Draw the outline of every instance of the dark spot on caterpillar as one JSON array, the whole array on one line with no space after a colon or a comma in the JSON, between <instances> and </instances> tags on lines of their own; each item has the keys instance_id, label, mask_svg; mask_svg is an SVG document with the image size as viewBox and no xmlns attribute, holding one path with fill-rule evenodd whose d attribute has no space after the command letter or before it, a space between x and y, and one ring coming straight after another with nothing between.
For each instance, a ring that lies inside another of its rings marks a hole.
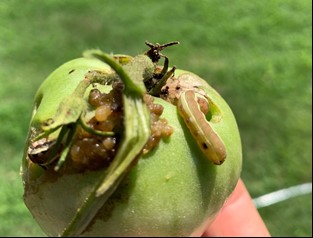
<instances>
[{"instance_id":1,"label":"dark spot on caterpillar","mask_svg":"<svg viewBox=\"0 0 313 238\"><path fill-rule=\"evenodd\" d=\"M223 164L224 160L221 160L217 162L214 162L215 165L219 165Z\"/></svg>"},{"instance_id":2,"label":"dark spot on caterpillar","mask_svg":"<svg viewBox=\"0 0 313 238\"><path fill-rule=\"evenodd\" d=\"M160 95L164 95L165 96L169 94L169 87L167 86L168 87L164 87L166 88L161 90Z\"/></svg>"},{"instance_id":3,"label":"dark spot on caterpillar","mask_svg":"<svg viewBox=\"0 0 313 238\"><path fill-rule=\"evenodd\" d=\"M207 144L203 142L202 145L203 150L204 149L208 149L208 148Z\"/></svg>"},{"instance_id":4,"label":"dark spot on caterpillar","mask_svg":"<svg viewBox=\"0 0 313 238\"><path fill-rule=\"evenodd\" d=\"M54 123L54 120L51 118L48 119L41 124L44 126L49 126Z\"/></svg>"},{"instance_id":5,"label":"dark spot on caterpillar","mask_svg":"<svg viewBox=\"0 0 313 238\"><path fill-rule=\"evenodd\" d=\"M73 70L70 70L68 74L70 74L74 72L75 70L76 69L71 69Z\"/></svg>"},{"instance_id":6,"label":"dark spot on caterpillar","mask_svg":"<svg viewBox=\"0 0 313 238\"><path fill-rule=\"evenodd\" d=\"M179 90L180 88L180 86L176 86L176 90Z\"/></svg>"}]
</instances>

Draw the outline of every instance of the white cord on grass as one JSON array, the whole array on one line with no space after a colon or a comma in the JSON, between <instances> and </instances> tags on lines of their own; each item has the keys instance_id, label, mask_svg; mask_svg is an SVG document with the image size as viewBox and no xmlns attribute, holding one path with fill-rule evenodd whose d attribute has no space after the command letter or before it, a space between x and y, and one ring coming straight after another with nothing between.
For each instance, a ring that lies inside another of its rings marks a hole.
<instances>
[{"instance_id":1,"label":"white cord on grass","mask_svg":"<svg viewBox=\"0 0 313 238\"><path fill-rule=\"evenodd\" d=\"M257 208L261 208L269 206L288 199L294 197L307 194L312 193L312 183L306 183L294 186L293 186L275 191L258 197L253 199L254 204Z\"/></svg>"}]
</instances>

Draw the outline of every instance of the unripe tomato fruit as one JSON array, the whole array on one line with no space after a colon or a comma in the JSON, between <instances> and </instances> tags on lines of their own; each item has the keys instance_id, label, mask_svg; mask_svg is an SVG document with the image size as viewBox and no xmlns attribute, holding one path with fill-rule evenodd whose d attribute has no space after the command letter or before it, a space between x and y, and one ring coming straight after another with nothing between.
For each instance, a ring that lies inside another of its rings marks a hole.
<instances>
[{"instance_id":1,"label":"unripe tomato fruit","mask_svg":"<svg viewBox=\"0 0 313 238\"><path fill-rule=\"evenodd\" d=\"M235 187L240 176L242 165L242 152L240 136L234 115L225 100L206 82L191 72L176 69L175 77L184 74L188 74L205 84L205 91L219 108L222 113L223 120L215 125L214 129L224 143L227 153L227 158L222 165L215 165L204 156L183 120L178 113L177 107L155 96L155 102L162 105L164 109L162 116L175 131L168 139L160 141L156 148L139 158L138 163L132 168L114 193L99 211L96 216L80 236L189 236L195 234L203 229L203 225L215 217ZM49 172L30 160L25 152L21 168L21 172L24 188L24 201L34 218L46 234L50 236L59 236L77 211L104 170L88 171L81 173L55 174ZM80 58L69 61L53 71L41 85L35 97L33 116L29 127L36 127L43 121L52 117L61 101L72 92L88 71L97 70L110 71L110 66L96 59ZM28 137L25 150L29 145Z\"/></svg>"}]
</instances>

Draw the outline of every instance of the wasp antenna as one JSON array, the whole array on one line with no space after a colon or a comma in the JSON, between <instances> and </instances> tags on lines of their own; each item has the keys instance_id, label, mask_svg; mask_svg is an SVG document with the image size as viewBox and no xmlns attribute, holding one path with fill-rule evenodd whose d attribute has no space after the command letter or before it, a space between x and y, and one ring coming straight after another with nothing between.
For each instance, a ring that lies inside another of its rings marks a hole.
<instances>
[{"instance_id":1,"label":"wasp antenna","mask_svg":"<svg viewBox=\"0 0 313 238\"><path fill-rule=\"evenodd\" d=\"M181 43L178 41L172 41L174 42L170 42L162 45L163 48L174 45L179 44Z\"/></svg>"}]
</instances>

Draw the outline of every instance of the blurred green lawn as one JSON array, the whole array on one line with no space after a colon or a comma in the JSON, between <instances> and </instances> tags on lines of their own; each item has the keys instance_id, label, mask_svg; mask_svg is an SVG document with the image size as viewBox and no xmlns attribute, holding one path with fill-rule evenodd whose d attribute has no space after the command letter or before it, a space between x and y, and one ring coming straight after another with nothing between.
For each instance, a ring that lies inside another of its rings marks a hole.
<instances>
[{"instance_id":1,"label":"blurred green lawn","mask_svg":"<svg viewBox=\"0 0 313 238\"><path fill-rule=\"evenodd\" d=\"M0 5L0 147L1 154L0 177L0 236L40 236L44 235L29 213L22 200L23 192L19 169L31 111L33 97L42 80L54 69L65 61L81 56L82 51L91 48L99 48L107 52L134 54L142 53L146 49L144 41L165 43L174 40L179 40L181 44L166 51L173 65L195 72L209 81L229 103L237 119L242 137L244 160L242 176L252 196L256 197L283 188L312 181L312 24L312 0L226 0L134 1L108 0L104 1L60 0L35 1L1 0ZM261 214L273 236L312 236L312 193L260 209Z\"/></svg>"}]
</instances>

